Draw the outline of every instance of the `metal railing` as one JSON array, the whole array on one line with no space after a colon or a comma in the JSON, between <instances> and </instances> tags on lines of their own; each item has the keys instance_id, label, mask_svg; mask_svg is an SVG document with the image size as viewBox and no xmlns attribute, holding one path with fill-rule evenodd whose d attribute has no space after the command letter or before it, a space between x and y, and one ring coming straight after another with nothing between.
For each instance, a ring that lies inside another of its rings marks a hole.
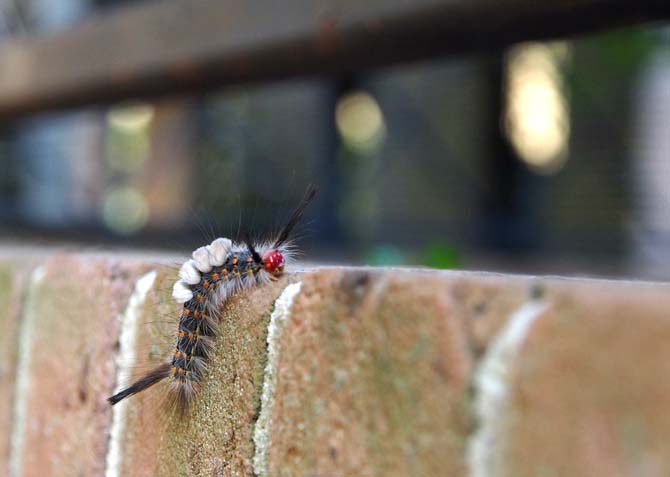
<instances>
[{"instance_id":1,"label":"metal railing","mask_svg":"<svg viewBox=\"0 0 670 477\"><path fill-rule=\"evenodd\" d=\"M9 39L0 44L0 118L11 119L34 112L110 103L130 98L153 98L214 90L228 85L306 76L329 75L362 71L393 64L476 51L495 51L517 41L558 37L670 18L670 3L666 0L503 0L374 0L363 2L336 0L324 7L322 3L302 0L226 2L215 0L171 0L125 7L94 17L67 31L44 36Z\"/></svg>"}]
</instances>

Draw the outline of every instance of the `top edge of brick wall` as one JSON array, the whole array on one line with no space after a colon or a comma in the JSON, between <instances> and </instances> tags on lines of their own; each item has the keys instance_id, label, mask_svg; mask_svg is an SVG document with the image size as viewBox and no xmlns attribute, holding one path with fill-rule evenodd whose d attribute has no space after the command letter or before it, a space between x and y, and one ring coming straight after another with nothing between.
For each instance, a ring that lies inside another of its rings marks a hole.
<instances>
[{"instance_id":1,"label":"top edge of brick wall","mask_svg":"<svg viewBox=\"0 0 670 477\"><path fill-rule=\"evenodd\" d=\"M492 281L506 280L535 281L554 286L562 284L584 283L652 287L670 287L670 282L630 278L625 276L619 277L604 277L579 275L537 274L514 273L485 270L435 269L426 267L406 266L375 266L331 264L308 261L293 263L287 271L297 273L312 272L322 269L330 269L360 271L367 271L375 273L398 272L422 275L438 275L444 277L471 279L477 278ZM79 256L85 259L99 260L125 261L131 264L161 267L165 266L178 268L189 255L186 249L183 253L164 251L120 248L105 250L83 247L73 244L69 245L39 246L0 243L0 261L23 262L27 268L31 268L55 256Z\"/></svg>"}]
</instances>

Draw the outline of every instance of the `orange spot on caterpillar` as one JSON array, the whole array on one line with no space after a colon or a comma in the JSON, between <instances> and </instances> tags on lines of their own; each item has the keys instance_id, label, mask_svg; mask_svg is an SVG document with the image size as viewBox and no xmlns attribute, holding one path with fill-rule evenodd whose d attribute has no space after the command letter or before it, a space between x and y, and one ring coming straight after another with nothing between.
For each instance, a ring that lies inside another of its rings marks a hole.
<instances>
[{"instance_id":1,"label":"orange spot on caterpillar","mask_svg":"<svg viewBox=\"0 0 670 477\"><path fill-rule=\"evenodd\" d=\"M207 289L208 288L209 288L210 283L208 282L210 281L205 280L203 283L203 287Z\"/></svg>"},{"instance_id":2,"label":"orange spot on caterpillar","mask_svg":"<svg viewBox=\"0 0 670 477\"><path fill-rule=\"evenodd\" d=\"M172 366L171 368L171 372L172 374L176 374L176 367Z\"/></svg>"},{"instance_id":3,"label":"orange spot on caterpillar","mask_svg":"<svg viewBox=\"0 0 670 477\"><path fill-rule=\"evenodd\" d=\"M201 313L197 310L195 310L194 313L194 318L198 318L200 314Z\"/></svg>"},{"instance_id":4,"label":"orange spot on caterpillar","mask_svg":"<svg viewBox=\"0 0 670 477\"><path fill-rule=\"evenodd\" d=\"M178 373L179 375L183 375L184 371L185 370L181 367L178 368Z\"/></svg>"},{"instance_id":5,"label":"orange spot on caterpillar","mask_svg":"<svg viewBox=\"0 0 670 477\"><path fill-rule=\"evenodd\" d=\"M179 337L183 337L185 336L185 332L183 330L179 330Z\"/></svg>"},{"instance_id":6,"label":"orange spot on caterpillar","mask_svg":"<svg viewBox=\"0 0 670 477\"><path fill-rule=\"evenodd\" d=\"M194 333L190 332L188 334L188 339L191 340L193 339L193 334Z\"/></svg>"},{"instance_id":7,"label":"orange spot on caterpillar","mask_svg":"<svg viewBox=\"0 0 670 477\"><path fill-rule=\"evenodd\" d=\"M190 314L191 310L187 308L185 308L183 312L184 314L184 315L188 316Z\"/></svg>"},{"instance_id":8,"label":"orange spot on caterpillar","mask_svg":"<svg viewBox=\"0 0 670 477\"><path fill-rule=\"evenodd\" d=\"M236 256L234 256L231 262L233 265L237 265L238 261L238 257Z\"/></svg>"},{"instance_id":9,"label":"orange spot on caterpillar","mask_svg":"<svg viewBox=\"0 0 670 477\"><path fill-rule=\"evenodd\" d=\"M198 294L197 297L197 301L201 302L203 300L203 296L202 294Z\"/></svg>"},{"instance_id":10,"label":"orange spot on caterpillar","mask_svg":"<svg viewBox=\"0 0 670 477\"><path fill-rule=\"evenodd\" d=\"M214 273L213 275L212 273L212 279L216 281L219 280L220 276L218 273Z\"/></svg>"}]
</instances>

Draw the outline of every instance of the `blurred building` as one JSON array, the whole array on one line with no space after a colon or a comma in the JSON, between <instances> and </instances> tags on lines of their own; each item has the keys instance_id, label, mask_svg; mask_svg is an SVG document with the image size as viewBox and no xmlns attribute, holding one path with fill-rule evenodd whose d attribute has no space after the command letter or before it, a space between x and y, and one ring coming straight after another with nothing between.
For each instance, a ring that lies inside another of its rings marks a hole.
<instances>
[{"instance_id":1,"label":"blurred building","mask_svg":"<svg viewBox=\"0 0 670 477\"><path fill-rule=\"evenodd\" d=\"M670 179L669 136L663 120L669 113L668 36L637 28L565 42L518 45L502 54L437 61L384 70L377 73L236 88L213 95L158 102L120 104L112 108L42 116L5 126L0 144L0 208L5 236L158 246L186 249L216 234L236 235L241 227L260 233L275 229L309 181L318 183L322 190L302 234L314 259L545 272L670 276L670 198L666 181ZM19 34L22 29L60 29L102 6L108 8L116 2L89 3L72 0L49 2L17 0L16 7L0 9L0 26L6 35Z\"/></svg>"}]
</instances>

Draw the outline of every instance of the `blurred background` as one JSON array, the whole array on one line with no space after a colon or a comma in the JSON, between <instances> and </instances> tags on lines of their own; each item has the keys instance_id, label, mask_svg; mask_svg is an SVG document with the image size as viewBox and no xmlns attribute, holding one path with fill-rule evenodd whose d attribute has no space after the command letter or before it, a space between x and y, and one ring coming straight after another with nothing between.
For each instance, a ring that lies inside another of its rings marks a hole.
<instances>
[{"instance_id":1,"label":"blurred background","mask_svg":"<svg viewBox=\"0 0 670 477\"><path fill-rule=\"evenodd\" d=\"M276 230L311 181L321 189L299 234L306 260L329 263L425 266L439 268L670 279L670 29L662 24L628 27L559 41L518 43L488 52L467 54L365 70L229 87L224 90L151 101L136 100L61 112L42 113L0 122L0 235L5 243L78 244L94 247L127 247L185 252L210 240L214 234L230 236L249 229L258 235ZM0 5L0 42L66 31L92 15L105 14L133 2L66 0L1 0Z\"/></svg>"}]
</instances>

